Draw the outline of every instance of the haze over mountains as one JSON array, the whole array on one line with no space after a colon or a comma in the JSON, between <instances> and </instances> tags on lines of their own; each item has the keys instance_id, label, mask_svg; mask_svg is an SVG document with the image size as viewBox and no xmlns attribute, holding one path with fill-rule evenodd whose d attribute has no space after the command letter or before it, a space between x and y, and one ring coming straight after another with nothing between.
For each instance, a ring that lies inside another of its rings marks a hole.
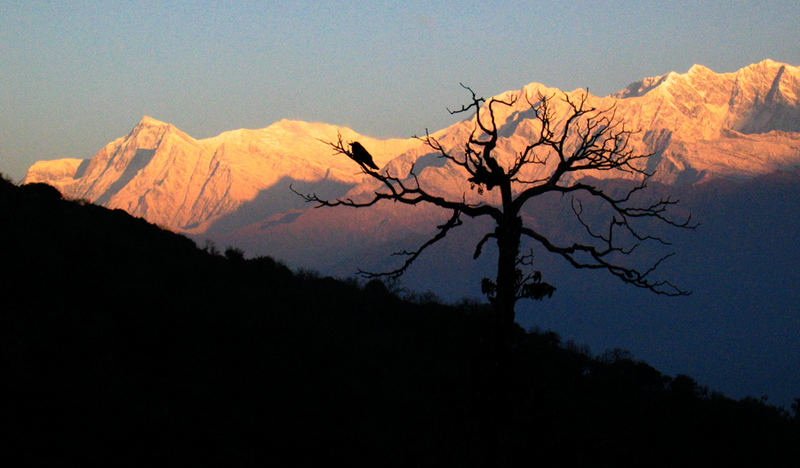
<instances>
[{"instance_id":1,"label":"haze over mountains","mask_svg":"<svg viewBox=\"0 0 800 468\"><path fill-rule=\"evenodd\" d=\"M524 305L518 315L525 325L542 325L595 347L623 346L669 372L684 372L708 378L707 383L736 395L766 393L782 402L800 393L800 296L800 279L795 267L800 258L796 216L800 191L800 67L765 60L731 73L716 73L698 64L682 75L674 72L638 81L607 97L588 95L588 104L614 109L627 128L642 130L631 141L640 153L652 153L645 166L657 174L652 178L677 195L702 223L697 232L673 234L677 254L664 272L694 291L692 297L669 301L628 290L601 275L585 275L537 253L537 264L558 288L554 300ZM282 120L260 130L236 130L198 141L171 125L145 116L128 135L110 142L91 159L66 159L36 162L29 170L24 182L48 182L71 198L82 198L112 208L119 208L175 231L243 248L248 255L272 255L296 267L311 267L334 275L351 275L357 268L380 269L391 261L390 252L415 246L446 218L437 209L401 207L386 203L367 210L312 209L288 188L329 197L357 197L375 188L354 163L323 144L341 134L346 141L359 140L375 157L376 163L391 174L405 176L413 163L423 185L453 197L478 197L458 168L441 160L418 139L378 140L335 125ZM490 259L472 262L471 251L484 226L477 223L464 227L410 271L405 283L416 289L430 289L447 298L478 294L480 278L491 271ZM530 106L540 94L553 95L557 118L565 114L560 90L533 82L519 90L505 92L499 96L518 100L496 116L502 139L497 149L501 159L511 158L527 145L536 128ZM475 124L469 119L433 133L449 149L458 152ZM558 215L562 206L532 206L526 216L546 221ZM577 89L566 94L575 100L584 92ZM702 347L704 362L693 358Z\"/></svg>"}]
</instances>

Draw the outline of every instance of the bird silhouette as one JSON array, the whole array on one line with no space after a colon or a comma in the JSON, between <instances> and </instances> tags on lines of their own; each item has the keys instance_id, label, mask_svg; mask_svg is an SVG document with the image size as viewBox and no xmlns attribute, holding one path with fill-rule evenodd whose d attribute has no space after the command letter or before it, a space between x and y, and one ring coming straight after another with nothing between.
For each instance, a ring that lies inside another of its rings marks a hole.
<instances>
[{"instance_id":1,"label":"bird silhouette","mask_svg":"<svg viewBox=\"0 0 800 468\"><path fill-rule=\"evenodd\" d=\"M359 143L359 142L355 141L351 143L351 158L359 164L368 166L376 170L380 168L374 163L373 158L369 152Z\"/></svg>"}]
</instances>

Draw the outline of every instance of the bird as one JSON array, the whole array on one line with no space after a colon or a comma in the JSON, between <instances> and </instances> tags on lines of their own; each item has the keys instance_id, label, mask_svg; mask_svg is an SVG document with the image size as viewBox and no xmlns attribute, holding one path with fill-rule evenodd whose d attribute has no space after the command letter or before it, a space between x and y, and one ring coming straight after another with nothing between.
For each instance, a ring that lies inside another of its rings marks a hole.
<instances>
[{"instance_id":1,"label":"bird","mask_svg":"<svg viewBox=\"0 0 800 468\"><path fill-rule=\"evenodd\" d=\"M359 164L368 166L376 170L380 168L374 163L372 155L357 141L351 142L351 152L350 157Z\"/></svg>"}]
</instances>

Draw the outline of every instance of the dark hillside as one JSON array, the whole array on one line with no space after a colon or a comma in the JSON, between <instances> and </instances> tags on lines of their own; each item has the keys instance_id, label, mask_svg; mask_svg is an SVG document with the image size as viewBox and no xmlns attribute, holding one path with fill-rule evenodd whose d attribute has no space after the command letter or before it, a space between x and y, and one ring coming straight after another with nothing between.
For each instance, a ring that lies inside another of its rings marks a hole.
<instances>
[{"instance_id":1,"label":"dark hillside","mask_svg":"<svg viewBox=\"0 0 800 468\"><path fill-rule=\"evenodd\" d=\"M349 465L396 466L509 466L526 464L600 466L795 466L800 456L800 425L795 417L755 399L735 401L700 387L688 376L670 377L618 350L594 358L573 344L561 344L557 334L517 331L500 366L488 357L490 322L485 305L447 306L422 300L403 301L376 281L363 286L306 273L297 274L269 258L245 259L234 249L221 254L197 248L191 241L121 212L63 199L51 187L40 185L18 187L0 178L0 257L5 278L0 289L0 341L3 457L22 465L69 465L145 466L160 463L201 466L300 466L341 461ZM497 452L487 461L491 440L497 440Z\"/></svg>"}]
</instances>

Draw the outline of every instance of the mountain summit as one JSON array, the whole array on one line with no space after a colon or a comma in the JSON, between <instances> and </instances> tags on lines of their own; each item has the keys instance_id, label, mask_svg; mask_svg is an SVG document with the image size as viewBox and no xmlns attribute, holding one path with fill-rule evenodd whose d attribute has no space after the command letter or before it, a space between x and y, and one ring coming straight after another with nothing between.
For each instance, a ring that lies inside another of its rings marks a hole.
<instances>
[{"instance_id":1,"label":"mountain summit","mask_svg":"<svg viewBox=\"0 0 800 468\"><path fill-rule=\"evenodd\" d=\"M674 110L684 114L687 122L700 120L704 127L697 129L707 136L727 130L731 130L746 134L758 134L773 131L800 132L800 108L797 103L800 92L800 67L792 66L767 59L734 72L718 74L701 65L693 65L686 74L669 73L661 76L646 78L631 84L626 88L610 96L616 99L640 100L659 105L658 117L662 120L656 123L664 127L667 118L675 118ZM665 112L664 106L674 112Z\"/></svg>"},{"instance_id":2,"label":"mountain summit","mask_svg":"<svg viewBox=\"0 0 800 468\"><path fill-rule=\"evenodd\" d=\"M241 216L230 226L242 226L263 218L266 201L285 211L300 210L287 187L292 184L328 190L335 197L349 190L369 190L357 168L346 158L336 157L324 142L334 140L338 132L347 141L359 140L375 157L377 165L402 174L414 163L423 178L445 191L462 194L467 188L454 172L458 169L435 159L428 148L416 139L380 140L361 135L348 128L325 124L283 120L259 130L239 129L210 138L197 140L169 124L144 116L128 135L110 142L90 160L70 159L36 162L29 170L24 182L48 182L71 198L81 198L136 215L179 232L204 233L216 222L250 205L254 214ZM646 167L656 172L656 180L671 184L693 184L720 177L740 179L800 166L800 67L766 60L730 73L717 73L698 64L682 75L674 72L633 82L623 90L605 97L589 96L589 104L602 108L614 108L627 127L642 129L632 142L638 152L652 153ZM499 156L513 157L527 144L532 122L526 99L518 99L516 105L497 116L503 138ZM457 150L472 128L471 121L462 121L435 133L442 143ZM507 91L500 96L523 96L535 99L538 93L557 96L561 91L534 82L517 91ZM281 194L270 193L281 186ZM268 192L268 200L257 203Z\"/></svg>"}]
</instances>

